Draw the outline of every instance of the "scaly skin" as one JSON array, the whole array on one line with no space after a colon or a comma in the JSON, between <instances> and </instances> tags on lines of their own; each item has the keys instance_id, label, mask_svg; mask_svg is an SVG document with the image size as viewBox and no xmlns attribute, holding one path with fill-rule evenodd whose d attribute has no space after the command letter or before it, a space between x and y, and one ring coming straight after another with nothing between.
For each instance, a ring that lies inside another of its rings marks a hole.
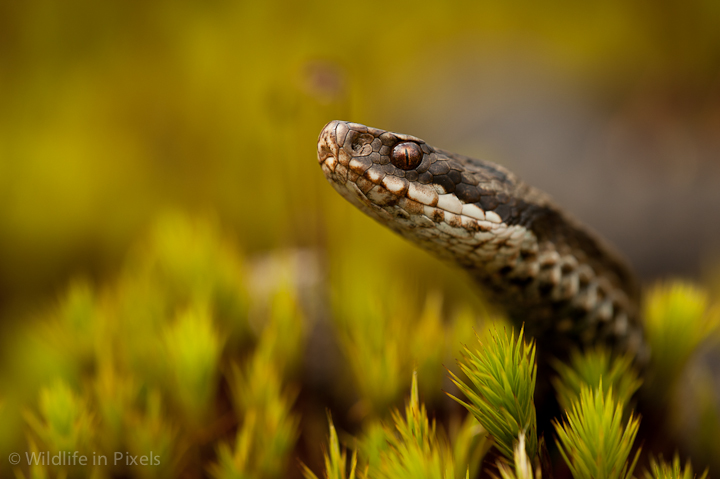
<instances>
[{"instance_id":1,"label":"scaly skin","mask_svg":"<svg viewBox=\"0 0 720 479\"><path fill-rule=\"evenodd\" d=\"M540 353L564 357L571 348L605 344L619 352L629 352L643 362L647 355L638 314L639 290L636 280L624 261L598 237L554 205L546 194L524 183L502 166L440 150L413 136L389 132L349 122L333 121L324 126L318 141L318 160L329 182L341 195L365 213L404 237L440 257L457 263L475 279L490 300L503 307L516 325L524 323L527 333L538 339Z\"/></svg>"}]
</instances>

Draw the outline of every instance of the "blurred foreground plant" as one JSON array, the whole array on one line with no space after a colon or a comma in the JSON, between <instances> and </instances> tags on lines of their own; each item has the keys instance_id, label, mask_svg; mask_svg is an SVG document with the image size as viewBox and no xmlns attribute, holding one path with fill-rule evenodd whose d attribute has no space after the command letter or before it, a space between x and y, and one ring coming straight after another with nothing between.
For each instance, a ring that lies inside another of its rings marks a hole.
<instances>
[{"instance_id":1,"label":"blurred foreground plant","mask_svg":"<svg viewBox=\"0 0 720 479\"><path fill-rule=\"evenodd\" d=\"M420 403L418 391L417 373L414 373L411 388L411 396L405 407L405 415L401 414L399 410L394 410L392 416L396 432L386 429L386 445L380 453L380 461L377 473L374 477L389 479L436 478L444 478L451 479L455 477L455 466L450 445L444 438L439 435L434 421L429 421L425 405Z\"/></svg>"},{"instance_id":2,"label":"blurred foreground plant","mask_svg":"<svg viewBox=\"0 0 720 479\"><path fill-rule=\"evenodd\" d=\"M612 358L610 351L604 348L596 348L583 352L573 351L568 364L555 360L554 366L559 376L553 378L553 384L557 393L559 404L565 410L570 410L573 404L579 400L581 391L584 386L594 389L600 389L604 395L612 390L619 404L628 404L631 398L638 389L642 383L632 365L632 359L629 355Z\"/></svg>"},{"instance_id":3,"label":"blurred foreground plant","mask_svg":"<svg viewBox=\"0 0 720 479\"><path fill-rule=\"evenodd\" d=\"M720 325L720 309L709 309L709 299L706 292L693 285L682 282L673 282L659 285L650 290L645 304L645 325L647 340L651 349L651 356L650 384L653 394L663 397L675 384L691 356L695 352L702 341L716 334Z\"/></svg>"},{"instance_id":4,"label":"blurred foreground plant","mask_svg":"<svg viewBox=\"0 0 720 479\"><path fill-rule=\"evenodd\" d=\"M173 384L167 388L176 391L176 398L189 421L198 424L206 420L206 416L217 385L220 354L222 350L223 342L212 323L212 315L205 307L195 308L179 312L175 322L166 326L163 337L164 349L162 357L167 361L167 365Z\"/></svg>"},{"instance_id":5,"label":"blurred foreground plant","mask_svg":"<svg viewBox=\"0 0 720 479\"><path fill-rule=\"evenodd\" d=\"M435 422L428 419L426 407L419 401L417 372L413 372L411 393L403 415L398 409L392 412L393 425L378 421L366 428L367 435L358 442L358 449L352 455L349 475L347 475L347 452L340 452L334 425L330 419L329 451L325 455L325 477L329 479L373 478L384 479L458 479L475 476L479 468L479 462L488 450L490 443L484 430L478 428L470 421L463 426L463 431L455 436L455 451L451 446L451 441L436 428ZM317 479L317 476L306 466L302 466L305 479ZM358 469L357 463L365 465ZM462 454L457 454L458 449L462 450Z\"/></svg>"},{"instance_id":6,"label":"blurred foreground plant","mask_svg":"<svg viewBox=\"0 0 720 479\"><path fill-rule=\"evenodd\" d=\"M659 460L651 457L649 470L645 471L643 479L693 479L696 477L693 473L693 469L690 461L688 460L685 467L681 467L679 455L675 454L672 464L669 464L661 458ZM706 469L699 479L706 479L708 475L708 471Z\"/></svg>"},{"instance_id":7,"label":"blurred foreground plant","mask_svg":"<svg viewBox=\"0 0 720 479\"><path fill-rule=\"evenodd\" d=\"M325 475L326 479L356 479L356 477L367 477L367 472L360 476L356 475L357 461L357 450L353 454L351 460L349 473L347 463L347 451L341 451L337 433L330 414L328 414L329 432L327 451L325 453ZM305 464L301 465L303 476L307 479L319 479Z\"/></svg>"},{"instance_id":8,"label":"blurred foreground plant","mask_svg":"<svg viewBox=\"0 0 720 479\"><path fill-rule=\"evenodd\" d=\"M40 413L39 417L30 411L26 411L26 418L31 429L39 440L53 451L80 451L87 452L93 441L94 429L94 419L86 400L77 394L63 380L56 380L51 386L44 388L40 391L39 406Z\"/></svg>"},{"instance_id":9,"label":"blurred foreground plant","mask_svg":"<svg viewBox=\"0 0 720 479\"><path fill-rule=\"evenodd\" d=\"M265 477L284 477L296 437L298 421L291 410L295 394L287 391L303 348L303 321L293 288L284 283L268 289L268 298L257 296L253 301L267 301L269 307L260 309L252 329L248 323L249 299L244 261L214 223L172 214L158 222L148 238L129 258L122 276L115 284L96 290L84 282L74 282L57 307L30 327L29 336L42 342L35 355L64 358L68 366L47 371L32 381L40 382L39 402L14 396L13 404L22 403L28 437L25 448L15 444L14 449L47 451L49 455L75 450L92 458L103 456L110 461L89 464L83 469L49 461L29 467L23 460L15 475L51 476L122 475L145 477L174 477L180 473L200 476L209 467L206 457L217 449L218 462L209 469L217 477L255 472ZM133 467L125 455L139 458L151 455L156 463L143 467ZM223 440L237 427L236 440L232 447ZM123 460L115 461L117 452L122 450Z\"/></svg>"},{"instance_id":10,"label":"blurred foreground plant","mask_svg":"<svg viewBox=\"0 0 720 479\"><path fill-rule=\"evenodd\" d=\"M325 475L339 479L424 477L456 479L493 475L492 465L482 464L493 444L498 448L496 472L504 479L550 479L554 471L542 437L538 437L534 394L537 377L534 342L512 332L483 327L475 347L465 347L446 387L458 386L465 399L453 398L470 412L464 418L447 405L428 410L443 385L442 362L454 356L479 320L467 307L447 313L440 293L399 293L402 274L374 281L351 268L342 279L333 272L332 327L316 328L325 310L298 286L313 275L292 263L288 254L271 255L284 273L258 274L258 263L245 260L214 222L174 215L160 221L129 258L118 280L101 288L79 280L72 283L56 305L20 333L17 348L4 352L17 360L3 372L1 408L9 420L0 431L0 440L17 450L49 452L72 451L109 457L109 463L80 468L65 465L21 464L14 470L16 477L166 477L211 475L216 478L278 478L293 475L293 456L320 449L314 411L332 406L344 427L356 428L344 442L353 453L343 452L332 420L325 460ZM639 378L629 357L614 357L603 348L574 353L568 362L555 362L557 376L552 381L567 416L555 419L556 442L575 479L602 477L623 479L631 477L638 457L630 458L639 422L631 408L637 388L650 396L662 386L656 401L664 404L684 379L682 374L708 336L717 335L717 310L702 290L682 284L655 289L648 301L648 338L654 351L648 369L655 382ZM716 450L720 426L714 407L716 397L706 370L688 377L702 379L701 401L693 401L695 418L683 424L694 437L693 447L710 455ZM655 461L645 477L691 477L692 469ZM134 468L127 462L112 463L117 450L137 458L150 454L160 463L152 468ZM306 349L326 367L320 373L303 363ZM405 410L396 409L400 394L411 387ZM308 467L302 467L306 479L316 479ZM18 387L8 389L9 377ZM327 343L339 345L337 353Z\"/></svg>"},{"instance_id":11,"label":"blurred foreground plant","mask_svg":"<svg viewBox=\"0 0 720 479\"><path fill-rule=\"evenodd\" d=\"M281 367L268 352L269 348L268 344L277 342L279 329L268 327L264 332L255 354L248 362L242 365L233 364L231 369L230 384L235 413L244 420L237 432L234 447L224 443L219 446L218 451L219 461L209 468L213 476L219 479L238 477L283 477L287 467L287 462L298 434L299 419L291 412L296 393L283 390Z\"/></svg>"}]
</instances>

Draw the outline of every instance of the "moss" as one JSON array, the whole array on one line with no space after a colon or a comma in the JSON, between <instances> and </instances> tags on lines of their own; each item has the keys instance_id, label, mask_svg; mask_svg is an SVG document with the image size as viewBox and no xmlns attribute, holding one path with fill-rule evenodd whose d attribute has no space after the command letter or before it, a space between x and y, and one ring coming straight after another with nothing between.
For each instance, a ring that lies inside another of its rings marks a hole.
<instances>
[{"instance_id":1,"label":"moss","mask_svg":"<svg viewBox=\"0 0 720 479\"><path fill-rule=\"evenodd\" d=\"M329 282L288 250L259 261L245 257L216 222L175 214L161 219L134 248L117 280L99 285L74 280L57 302L16 334L19 360L2 373L20 386L2 391L2 414L23 418L4 427L2 440L16 450L56 455L69 450L92 458L107 457L107 463L81 467L76 464L20 464L13 470L18 477L92 476L157 477L197 476L278 478L301 474L313 479L321 450L313 411L329 407L347 433L330 424L324 474L332 478L475 477L495 472L504 478L537 478L561 467L559 460L552 461L536 432L533 394L536 378L533 342L491 326L501 320L463 304L453 310L444 305L442 288L430 289L431 277L417 289L399 287L402 269L379 279L364 270L333 271ZM706 339L717 334L716 308L701 288L681 283L658 286L648 298L648 331L654 353L643 386L629 359L599 349L574 354L568 363L556 363L555 389L567 413L556 421L557 439L547 440L550 448L558 447L576 478L631 476L638 422L632 410L634 391L652 392L662 378L672 387ZM699 417L684 426L703 432L691 447L705 457L713 451L710 441L720 432L706 388L698 396ZM442 390L454 385L460 388L450 392L471 414L442 402ZM654 461L648 470L652 477L666 477L670 467ZM460 353L461 359L449 375L442 366ZM317 360L337 363L318 377ZM129 459L151 458L158 463L141 467ZM473 346L461 346L472 340L475 327L481 340ZM330 296L329 310L317 299ZM404 410L397 408L409 390ZM298 468L296 457L310 465ZM668 391L656 399L661 402L671 395ZM487 454L494 447L502 456Z\"/></svg>"}]
</instances>

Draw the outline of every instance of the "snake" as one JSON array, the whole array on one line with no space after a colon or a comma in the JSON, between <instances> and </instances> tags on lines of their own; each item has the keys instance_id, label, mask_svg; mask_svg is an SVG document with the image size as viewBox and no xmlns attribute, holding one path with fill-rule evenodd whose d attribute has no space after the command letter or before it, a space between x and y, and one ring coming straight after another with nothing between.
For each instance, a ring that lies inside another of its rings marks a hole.
<instances>
[{"instance_id":1,"label":"snake","mask_svg":"<svg viewBox=\"0 0 720 479\"><path fill-rule=\"evenodd\" d=\"M557 357L567 356L571 351L603 346L641 360L649 355L640 318L640 289L638 281L624 259L601 237L553 202L549 195L527 184L503 166L435 148L419 138L350 122L333 120L322 129L317 144L318 161L327 180L338 193L368 216L441 259L451 261L466 271L479 286L483 296L505 312L512 323L525 328L525 332L536 339L539 351Z\"/></svg>"}]
</instances>

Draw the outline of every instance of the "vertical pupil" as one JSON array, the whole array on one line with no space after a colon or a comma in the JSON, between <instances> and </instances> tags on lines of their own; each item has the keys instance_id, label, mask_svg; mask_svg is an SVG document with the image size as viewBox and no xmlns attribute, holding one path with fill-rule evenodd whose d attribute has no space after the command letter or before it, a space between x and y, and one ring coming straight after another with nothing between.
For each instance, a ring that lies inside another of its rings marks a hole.
<instances>
[{"instance_id":1,"label":"vertical pupil","mask_svg":"<svg viewBox=\"0 0 720 479\"><path fill-rule=\"evenodd\" d=\"M404 170L407 170L415 168L420 164L423 154L418 145L412 142L404 142L395 146L390 156L391 161L393 165Z\"/></svg>"}]
</instances>

